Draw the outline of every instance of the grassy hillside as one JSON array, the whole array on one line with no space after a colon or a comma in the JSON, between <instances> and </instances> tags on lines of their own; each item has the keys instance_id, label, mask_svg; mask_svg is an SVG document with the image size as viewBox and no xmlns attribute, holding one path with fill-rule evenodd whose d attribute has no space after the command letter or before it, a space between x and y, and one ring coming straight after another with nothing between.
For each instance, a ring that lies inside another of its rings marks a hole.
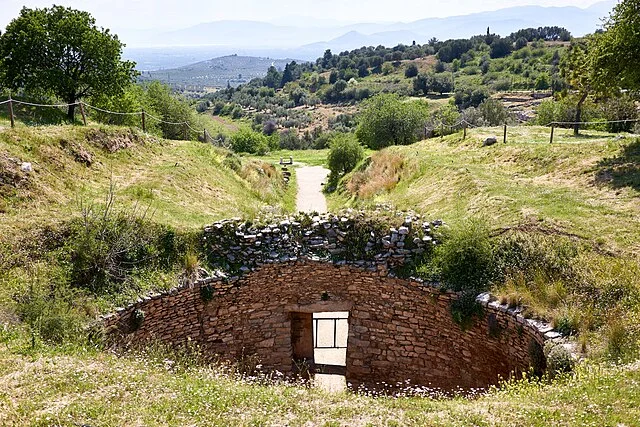
<instances>
[{"instance_id":1,"label":"grassy hillside","mask_svg":"<svg viewBox=\"0 0 640 427\"><path fill-rule=\"evenodd\" d=\"M484 216L495 227L529 226L561 234L574 235L611 250L640 255L640 172L638 168L640 142L632 137L620 139L615 135L586 130L579 139L573 137L570 130L556 130L553 144L549 144L549 129L541 127L509 127L508 144L502 144L502 128L485 128L469 130L467 139L463 141L461 132L441 139L426 140L410 146L389 148L372 155L371 159L344 180L342 191L331 199L331 206L389 203L401 209L415 209L452 222L471 216ZM499 143L490 147L481 147L482 139L497 134Z\"/></svg>"},{"instance_id":2,"label":"grassy hillside","mask_svg":"<svg viewBox=\"0 0 640 427\"><path fill-rule=\"evenodd\" d=\"M0 184L0 235L6 235L22 229L42 226L80 213L80 202L89 203L103 200L113 184L119 202L127 206L139 205L151 208L155 222L183 229L197 229L218 218L254 214L267 205L285 209L293 207L291 196L288 206L283 206L285 190L277 170L268 164L239 158L224 150L194 141L172 141L149 137L134 129L92 126L86 127L51 126L36 128L19 127L14 130L6 129L0 130L0 161L2 177ZM20 171L22 162L31 162L33 169L31 173Z\"/></svg>"}]
</instances>

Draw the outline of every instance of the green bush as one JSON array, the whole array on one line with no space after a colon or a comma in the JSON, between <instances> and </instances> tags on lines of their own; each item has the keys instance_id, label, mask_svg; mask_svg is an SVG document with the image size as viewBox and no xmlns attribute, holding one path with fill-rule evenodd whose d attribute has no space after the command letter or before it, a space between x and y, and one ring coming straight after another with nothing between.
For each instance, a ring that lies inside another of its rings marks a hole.
<instances>
[{"instance_id":1,"label":"green bush","mask_svg":"<svg viewBox=\"0 0 640 427\"><path fill-rule=\"evenodd\" d=\"M408 78L412 78L418 75L418 71L419 73L417 66L414 64L410 64L405 70L405 77Z\"/></svg>"},{"instance_id":2,"label":"green bush","mask_svg":"<svg viewBox=\"0 0 640 427\"><path fill-rule=\"evenodd\" d=\"M479 105L478 109L482 116L484 123L489 126L496 126L508 123L511 119L508 111L500 100L491 98L487 98Z\"/></svg>"},{"instance_id":3,"label":"green bush","mask_svg":"<svg viewBox=\"0 0 640 427\"><path fill-rule=\"evenodd\" d=\"M133 286L130 278L146 270L165 269L169 270L178 262L180 255L191 244L195 237L178 235L171 229L151 223L147 210L134 209L126 210L117 208L113 191L109 193L105 204L101 206L83 206L82 217L71 221L70 226L71 233L62 256L69 267L70 282L72 286L88 290L99 295L114 292L121 292Z\"/></svg>"},{"instance_id":4,"label":"green bush","mask_svg":"<svg viewBox=\"0 0 640 427\"><path fill-rule=\"evenodd\" d=\"M547 371L552 377L559 374L572 371L575 364L575 362L569 351L562 345L554 343L551 341L547 341L544 347L544 351L547 361Z\"/></svg>"},{"instance_id":5,"label":"green bush","mask_svg":"<svg viewBox=\"0 0 640 427\"><path fill-rule=\"evenodd\" d=\"M336 179L353 170L358 163L363 159L365 154L363 148L356 138L351 134L337 134L332 137L330 144L330 149L327 161L333 179Z\"/></svg>"},{"instance_id":6,"label":"green bush","mask_svg":"<svg viewBox=\"0 0 640 427\"><path fill-rule=\"evenodd\" d=\"M473 218L458 226L445 230L440 238L444 242L437 246L434 252L433 266L442 281L450 289L457 291L472 291L478 293L487 289L494 276L494 259L492 246L489 235L489 229L485 223Z\"/></svg>"},{"instance_id":7,"label":"green bush","mask_svg":"<svg viewBox=\"0 0 640 427\"><path fill-rule=\"evenodd\" d=\"M467 290L462 292L458 298L451 303L451 312L454 322L456 323L464 330L468 329L472 324L474 318L482 316L484 310L481 304L476 301L477 292L473 290Z\"/></svg>"},{"instance_id":8,"label":"green bush","mask_svg":"<svg viewBox=\"0 0 640 427\"><path fill-rule=\"evenodd\" d=\"M263 155L268 151L268 141L266 136L260 133L245 129L242 129L232 135L230 139L232 150L238 153L247 153Z\"/></svg>"},{"instance_id":9,"label":"green bush","mask_svg":"<svg viewBox=\"0 0 640 427\"><path fill-rule=\"evenodd\" d=\"M532 281L541 275L547 282L578 280L574 265L579 253L578 247L571 241L557 237L553 238L538 235L519 232L514 232L500 237L494 243L494 253L493 260L496 281L504 281L513 276L523 277L526 281Z\"/></svg>"},{"instance_id":10,"label":"green bush","mask_svg":"<svg viewBox=\"0 0 640 427\"><path fill-rule=\"evenodd\" d=\"M30 327L35 341L36 337L48 343L59 344L79 339L83 334L83 327L88 318L87 313L94 311L85 300L80 291L69 288L64 282L64 277L59 277L60 270L47 268L43 273L37 272L30 280L29 289L13 297L16 303L16 312L22 321ZM46 278L40 274L47 274Z\"/></svg>"},{"instance_id":11,"label":"green bush","mask_svg":"<svg viewBox=\"0 0 640 427\"><path fill-rule=\"evenodd\" d=\"M623 132L629 132L633 130L635 124L632 120L638 120L640 117L634 101L629 95L623 95L622 96L612 97L598 103L598 107L601 117L605 120L618 123L606 123L606 131L614 133ZM630 120L626 122L622 120Z\"/></svg>"}]
</instances>

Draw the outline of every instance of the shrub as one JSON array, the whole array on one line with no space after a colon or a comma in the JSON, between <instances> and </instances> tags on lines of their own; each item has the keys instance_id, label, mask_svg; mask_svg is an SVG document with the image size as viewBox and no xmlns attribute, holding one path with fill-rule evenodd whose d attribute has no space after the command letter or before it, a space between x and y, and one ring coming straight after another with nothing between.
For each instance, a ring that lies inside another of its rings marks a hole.
<instances>
[{"instance_id":1,"label":"shrub","mask_svg":"<svg viewBox=\"0 0 640 427\"><path fill-rule=\"evenodd\" d=\"M606 99L605 101L598 104L601 116L608 121L614 122L619 121L616 123L606 123L606 130L613 133L624 132L630 132L634 126L634 122L630 121L624 122L621 120L635 120L639 118L638 111L634 101L629 95L625 95Z\"/></svg>"},{"instance_id":2,"label":"shrub","mask_svg":"<svg viewBox=\"0 0 640 427\"><path fill-rule=\"evenodd\" d=\"M630 335L624 323L618 320L619 321L614 321L609 324L606 330L606 350L609 357L614 360L621 360L626 356L634 352L636 343L630 340Z\"/></svg>"},{"instance_id":3,"label":"shrub","mask_svg":"<svg viewBox=\"0 0 640 427\"><path fill-rule=\"evenodd\" d=\"M478 107L485 99L489 98L489 94L486 89L482 88L460 88L462 89L457 89L454 96L455 104L462 109L470 107Z\"/></svg>"},{"instance_id":4,"label":"shrub","mask_svg":"<svg viewBox=\"0 0 640 427\"><path fill-rule=\"evenodd\" d=\"M569 372L573 369L575 362L569 351L562 345L548 341L545 343L544 350L547 361L547 371L552 377L562 373Z\"/></svg>"},{"instance_id":5,"label":"shrub","mask_svg":"<svg viewBox=\"0 0 640 427\"><path fill-rule=\"evenodd\" d=\"M415 64L411 64L406 68L405 73L405 77L408 78L412 78L418 75L418 68Z\"/></svg>"},{"instance_id":6,"label":"shrub","mask_svg":"<svg viewBox=\"0 0 640 427\"><path fill-rule=\"evenodd\" d=\"M336 134L330 143L330 150L327 161L332 176L334 180L354 169L357 164L364 158L364 149L352 134Z\"/></svg>"},{"instance_id":7,"label":"shrub","mask_svg":"<svg viewBox=\"0 0 640 427\"><path fill-rule=\"evenodd\" d=\"M546 90L550 88L551 86L550 80L549 76L545 73L543 73L538 76L535 82L535 84L534 88L537 90Z\"/></svg>"},{"instance_id":8,"label":"shrub","mask_svg":"<svg viewBox=\"0 0 640 427\"><path fill-rule=\"evenodd\" d=\"M483 306L476 301L477 293L472 290L466 290L461 293L458 299L453 301L450 308L454 322L456 323L464 330L468 329L472 324L474 317L480 317L483 313Z\"/></svg>"},{"instance_id":9,"label":"shrub","mask_svg":"<svg viewBox=\"0 0 640 427\"><path fill-rule=\"evenodd\" d=\"M235 172L239 172L242 166L241 160L240 159L237 155L233 153L229 153L224 159L223 161L223 165L228 168L234 171Z\"/></svg>"},{"instance_id":10,"label":"shrub","mask_svg":"<svg viewBox=\"0 0 640 427\"><path fill-rule=\"evenodd\" d=\"M29 325L33 334L46 342L60 344L82 337L83 327L87 319L86 315L77 308L81 305L76 302L81 298L77 292L68 288L62 284L47 282L46 284L36 279L35 283L31 282L29 290L26 294L17 297L17 313L22 321Z\"/></svg>"},{"instance_id":11,"label":"shrub","mask_svg":"<svg viewBox=\"0 0 640 427\"><path fill-rule=\"evenodd\" d=\"M479 105L478 109L482 116L484 123L489 126L495 126L507 123L511 117L508 112L504 107L503 103L499 100L491 98L487 98Z\"/></svg>"},{"instance_id":12,"label":"shrub","mask_svg":"<svg viewBox=\"0 0 640 427\"><path fill-rule=\"evenodd\" d=\"M131 286L131 278L145 269L154 270L162 267L169 268L177 261L185 243L175 232L168 228L150 223L148 210L133 208L129 210L117 209L113 186L103 206L83 206L81 218L70 221L70 235L63 256L70 269L70 279L72 286L86 289L95 294L104 294L112 292L122 292Z\"/></svg>"},{"instance_id":13,"label":"shrub","mask_svg":"<svg viewBox=\"0 0 640 427\"><path fill-rule=\"evenodd\" d=\"M232 150L238 153L242 152L247 153L262 155L266 153L268 149L268 144L267 139L263 134L246 129L242 129L231 136L230 141Z\"/></svg>"},{"instance_id":14,"label":"shrub","mask_svg":"<svg viewBox=\"0 0 640 427\"><path fill-rule=\"evenodd\" d=\"M279 149L296 150L304 149L308 148L304 140L298 137L297 132L287 129L279 134Z\"/></svg>"},{"instance_id":15,"label":"shrub","mask_svg":"<svg viewBox=\"0 0 640 427\"><path fill-rule=\"evenodd\" d=\"M447 287L455 291L472 291L477 293L487 289L494 275L493 271L494 259L487 224L474 218L456 227L445 230L440 239L444 242L435 248L433 264L440 278Z\"/></svg>"}]
</instances>

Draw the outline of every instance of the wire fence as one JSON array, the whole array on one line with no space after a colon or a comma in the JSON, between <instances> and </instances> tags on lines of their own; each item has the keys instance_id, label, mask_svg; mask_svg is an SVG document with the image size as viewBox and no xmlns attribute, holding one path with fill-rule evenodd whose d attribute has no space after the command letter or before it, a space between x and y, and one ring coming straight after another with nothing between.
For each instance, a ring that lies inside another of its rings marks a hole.
<instances>
[{"instance_id":1,"label":"wire fence","mask_svg":"<svg viewBox=\"0 0 640 427\"><path fill-rule=\"evenodd\" d=\"M64 104L43 104L18 100L10 98L0 102L0 105L8 104L11 126L15 128L15 115L13 109L13 105L23 105L32 107L63 108L78 106L82 116L83 124L87 125L87 116L85 108L105 114L120 116L140 116L140 122L143 132L147 132L147 120L151 120L159 124L171 126L183 126L184 139L190 139L190 132L194 133L202 141L225 147L223 138L213 138L206 129L200 130L195 129L189 121L169 121L150 114L143 109L141 111L127 112L114 111L94 106L82 101ZM425 139L436 130L440 130L440 136L444 135L445 131L463 131L463 139L467 138L467 130L482 127L462 119L450 125L442 121L433 121L424 127L424 133ZM639 123L640 119L622 119L620 120L603 120L583 122L556 121L550 122L542 126L550 128L550 143L553 143L555 127L574 126L580 127L627 123ZM503 128L503 143L507 142L508 125L504 123Z\"/></svg>"},{"instance_id":2,"label":"wire fence","mask_svg":"<svg viewBox=\"0 0 640 427\"><path fill-rule=\"evenodd\" d=\"M0 102L0 106L4 105L8 105L8 110L11 127L15 127L15 122L16 116L13 106L25 106L39 108L54 108L58 109L74 107L79 107L84 125L87 125L87 116L89 111L93 110L100 113L124 117L140 117L140 126L143 132L147 132L149 121L162 125L182 127L182 135L183 139L188 140L194 135L201 141L211 143L217 145L224 146L224 140L221 138L214 138L206 129L198 130L188 120L182 121L172 121L150 114L143 109L139 111L115 111L99 107L80 101L73 103L47 104L24 101L16 99L10 98ZM171 132L175 134L180 132Z\"/></svg>"},{"instance_id":3,"label":"wire fence","mask_svg":"<svg viewBox=\"0 0 640 427\"><path fill-rule=\"evenodd\" d=\"M551 122L541 126L550 128L550 143L553 143L555 130L557 127L570 126L576 126L580 127L591 126L600 126L609 124L632 123L640 123L640 119L623 119L619 120L603 120L583 122L577 122L557 121ZM429 125L425 126L424 130L425 138L438 128L441 136L445 136L445 130L456 132L462 130L463 132L463 139L466 139L468 129L478 128L482 127L471 123L464 119L463 119L453 124L448 124L441 121L439 122L433 122ZM503 142L506 144L509 125L505 123L503 126Z\"/></svg>"}]
</instances>

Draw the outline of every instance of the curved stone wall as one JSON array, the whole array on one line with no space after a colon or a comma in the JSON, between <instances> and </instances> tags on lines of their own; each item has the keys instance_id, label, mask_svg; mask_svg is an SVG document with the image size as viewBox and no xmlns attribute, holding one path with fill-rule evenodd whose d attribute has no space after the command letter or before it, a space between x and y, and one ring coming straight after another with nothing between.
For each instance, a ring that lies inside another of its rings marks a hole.
<instances>
[{"instance_id":1,"label":"curved stone wall","mask_svg":"<svg viewBox=\"0 0 640 427\"><path fill-rule=\"evenodd\" d=\"M349 321L346 376L352 387L369 386L382 382L393 384L409 380L411 384L445 389L485 387L531 367L529 351L532 342L542 346L545 340L560 337L548 325L522 318L517 311L490 301L487 294L477 298L485 307L484 314L475 320L470 328L464 330L452 320L450 305L458 296L417 280L390 277L385 265L366 268L315 261L302 257L257 266L242 276L230 279L219 277L205 279L192 286L183 286L165 294L146 297L131 306L105 318L104 323L111 337L136 341L158 340L179 345L189 340L200 344L208 353L232 360L256 354L264 368L290 374L296 372L292 357L292 317L294 313L349 311Z\"/></svg>"}]
</instances>

